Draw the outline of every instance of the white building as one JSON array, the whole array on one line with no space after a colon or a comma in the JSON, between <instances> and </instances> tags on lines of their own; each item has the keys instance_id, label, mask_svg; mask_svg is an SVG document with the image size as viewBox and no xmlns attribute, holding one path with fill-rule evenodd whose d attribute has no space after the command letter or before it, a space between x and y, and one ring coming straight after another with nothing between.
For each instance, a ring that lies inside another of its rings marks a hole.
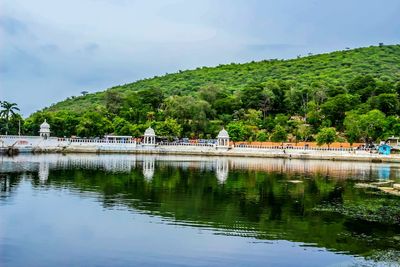
<instances>
[{"instance_id":1,"label":"white building","mask_svg":"<svg viewBox=\"0 0 400 267\"><path fill-rule=\"evenodd\" d=\"M39 134L41 138L42 137L45 141L46 140L50 137L50 125L47 123L46 118L43 123L40 126Z\"/></svg>"},{"instance_id":2,"label":"white building","mask_svg":"<svg viewBox=\"0 0 400 267\"><path fill-rule=\"evenodd\" d=\"M153 147L156 143L156 137L154 129L153 129L150 127L145 130L143 142L144 145L153 145Z\"/></svg>"},{"instance_id":3,"label":"white building","mask_svg":"<svg viewBox=\"0 0 400 267\"><path fill-rule=\"evenodd\" d=\"M228 148L229 146L229 135L227 131L223 128L219 133L217 137L217 146L220 147L224 147Z\"/></svg>"}]
</instances>

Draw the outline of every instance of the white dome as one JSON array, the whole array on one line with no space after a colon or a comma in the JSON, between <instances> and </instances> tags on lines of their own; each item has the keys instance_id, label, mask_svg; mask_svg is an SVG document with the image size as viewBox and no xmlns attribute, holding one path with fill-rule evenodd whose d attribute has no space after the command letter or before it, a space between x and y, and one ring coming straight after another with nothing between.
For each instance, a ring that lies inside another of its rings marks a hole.
<instances>
[{"instance_id":1,"label":"white dome","mask_svg":"<svg viewBox=\"0 0 400 267\"><path fill-rule=\"evenodd\" d=\"M50 126L47 122L45 118L44 122L40 125L40 132L49 132L50 130Z\"/></svg>"},{"instance_id":2,"label":"white dome","mask_svg":"<svg viewBox=\"0 0 400 267\"><path fill-rule=\"evenodd\" d=\"M217 137L218 138L229 138L229 135L227 131L223 128L219 133Z\"/></svg>"},{"instance_id":3,"label":"white dome","mask_svg":"<svg viewBox=\"0 0 400 267\"><path fill-rule=\"evenodd\" d=\"M50 126L47 122L45 118L44 122L40 125L40 128L50 128Z\"/></svg>"},{"instance_id":4,"label":"white dome","mask_svg":"<svg viewBox=\"0 0 400 267\"><path fill-rule=\"evenodd\" d=\"M146 129L144 135L145 136L155 136L155 132L154 129L153 129L150 127Z\"/></svg>"}]
</instances>

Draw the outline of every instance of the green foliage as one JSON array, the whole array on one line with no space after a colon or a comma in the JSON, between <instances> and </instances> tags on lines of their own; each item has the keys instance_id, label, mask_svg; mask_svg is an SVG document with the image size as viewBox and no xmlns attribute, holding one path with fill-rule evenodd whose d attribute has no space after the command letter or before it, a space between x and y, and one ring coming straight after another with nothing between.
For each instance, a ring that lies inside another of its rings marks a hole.
<instances>
[{"instance_id":1,"label":"green foliage","mask_svg":"<svg viewBox=\"0 0 400 267\"><path fill-rule=\"evenodd\" d=\"M256 140L260 142L263 142L268 141L268 134L266 132L262 131L258 132L257 135Z\"/></svg>"},{"instance_id":2,"label":"green foliage","mask_svg":"<svg viewBox=\"0 0 400 267\"><path fill-rule=\"evenodd\" d=\"M235 141L239 141L246 140L251 136L251 130L241 121L232 121L234 122L230 122L227 126L227 130L231 140L235 142Z\"/></svg>"},{"instance_id":3,"label":"green foliage","mask_svg":"<svg viewBox=\"0 0 400 267\"><path fill-rule=\"evenodd\" d=\"M268 60L243 64L222 65L212 68L204 67L139 81L114 87L102 92L73 97L31 115L24 124L24 132L36 134L41 121L46 117L52 128L53 135L62 136L76 135L87 136L99 136L106 133L137 135L150 122L160 127L167 136L214 138L221 127L229 125L237 141L256 140L260 131L275 140L284 140L290 135L301 141L307 141L322 128L334 127L341 132L345 131L347 138L352 142L364 139L376 141L389 135L398 133L396 118L400 113L399 93L400 89L400 45L363 48L289 60ZM367 114L372 110L378 110L384 113L386 122L368 133L351 126L359 122L355 114L361 115ZM175 120L182 130L176 131L168 128L169 119ZM90 112L98 112L102 120L96 115L89 115ZM6 127L2 123L3 133ZM346 114L353 114L348 119ZM302 126L296 120L302 121Z\"/></svg>"},{"instance_id":4,"label":"green foliage","mask_svg":"<svg viewBox=\"0 0 400 267\"><path fill-rule=\"evenodd\" d=\"M131 136L132 136L135 131L135 127L131 123L127 121L123 118L117 117L115 117L112 123L113 129L114 127L114 132L116 135Z\"/></svg>"},{"instance_id":5,"label":"green foliage","mask_svg":"<svg viewBox=\"0 0 400 267\"><path fill-rule=\"evenodd\" d=\"M398 114L399 108L400 108L399 97L397 94L389 93L384 93L377 96L369 97L371 98L367 101L370 105L371 109L377 109L381 111L387 115L394 115Z\"/></svg>"},{"instance_id":6,"label":"green foliage","mask_svg":"<svg viewBox=\"0 0 400 267\"><path fill-rule=\"evenodd\" d=\"M180 136L182 131L182 127L175 119L167 118L165 121L159 122L156 124L155 130L156 130L158 135L163 137L167 137L170 139L175 138L173 137L178 137Z\"/></svg>"},{"instance_id":7,"label":"green foliage","mask_svg":"<svg viewBox=\"0 0 400 267\"><path fill-rule=\"evenodd\" d=\"M0 108L1 106L0 114L0 118L5 122L1 123L5 126L0 127L3 129L0 129L6 133L4 134L8 134L10 131L10 121L11 119L15 119L16 115L17 117L18 115L17 111L19 111L19 108L18 108L16 103L13 103L5 101L0 101ZM11 124L11 125L15 125L13 124Z\"/></svg>"},{"instance_id":8,"label":"green foliage","mask_svg":"<svg viewBox=\"0 0 400 267\"><path fill-rule=\"evenodd\" d=\"M336 52L289 60L267 60L242 64L236 64L220 65L214 68L204 67L193 70L182 71L160 77L156 77L118 86L111 88L125 95L135 92L157 88L165 94L164 98L173 95L186 95L194 93L206 86L212 86L230 93L243 90L253 85L275 80L277 84L296 81L299 88L307 86L315 82L329 84L329 91L332 96L343 88L356 77L370 76L375 79L379 77L388 77L390 81L399 81L400 77L398 63L400 59L400 45L394 45L388 46L361 48L352 50ZM89 107L104 103L105 92L101 92L72 98L54 105L48 109L53 110L68 109L83 114ZM286 84L281 87L285 92L291 85Z\"/></svg>"},{"instance_id":9,"label":"green foliage","mask_svg":"<svg viewBox=\"0 0 400 267\"><path fill-rule=\"evenodd\" d=\"M96 112L89 111L84 114L76 128L77 134L80 136L87 136L94 137L103 136L108 133L112 132L112 123L105 117L101 114L97 112Z\"/></svg>"},{"instance_id":10,"label":"green foliage","mask_svg":"<svg viewBox=\"0 0 400 267\"><path fill-rule=\"evenodd\" d=\"M51 129L52 135L61 137L65 136L70 137L68 136L76 135L76 127L79 123L80 119L77 114L73 113L69 111L59 111L57 112L37 112L32 115L27 119L25 121L23 126L24 130L24 134L33 135L37 135L39 131L39 127L42 122L46 119L49 124L51 125Z\"/></svg>"},{"instance_id":11,"label":"green foliage","mask_svg":"<svg viewBox=\"0 0 400 267\"><path fill-rule=\"evenodd\" d=\"M121 104L123 101L121 94L114 90L109 90L105 92L105 99L106 107L108 111L114 114L116 114L119 112Z\"/></svg>"},{"instance_id":12,"label":"green foliage","mask_svg":"<svg viewBox=\"0 0 400 267\"><path fill-rule=\"evenodd\" d=\"M362 131L360 123L360 115L354 112L349 112L346 117L344 121L345 133L347 137L348 143L352 144L361 140L362 135Z\"/></svg>"},{"instance_id":13,"label":"green foliage","mask_svg":"<svg viewBox=\"0 0 400 267\"><path fill-rule=\"evenodd\" d=\"M331 98L321 105L321 111L325 118L331 121L335 125L340 126L345 116L345 112L352 109L359 104L359 99L357 95L345 94L340 94Z\"/></svg>"},{"instance_id":14,"label":"green foliage","mask_svg":"<svg viewBox=\"0 0 400 267\"><path fill-rule=\"evenodd\" d=\"M345 128L345 132L350 143L360 141L361 138L364 142L369 143L380 138L384 138L385 127L387 127L388 121L384 113L378 110L372 110L365 114L358 114L353 112L348 113L344 122Z\"/></svg>"},{"instance_id":15,"label":"green foliage","mask_svg":"<svg viewBox=\"0 0 400 267\"><path fill-rule=\"evenodd\" d=\"M276 125L272 133L271 137L271 141L276 142L283 142L287 140L287 137L288 135L285 129L285 128L278 124L279 125Z\"/></svg>"},{"instance_id":16,"label":"green foliage","mask_svg":"<svg viewBox=\"0 0 400 267\"><path fill-rule=\"evenodd\" d=\"M310 140L312 136L312 129L310 125L302 123L301 123L297 125L295 131L296 140L301 141L305 141L303 142L310 141Z\"/></svg>"},{"instance_id":17,"label":"green foliage","mask_svg":"<svg viewBox=\"0 0 400 267\"><path fill-rule=\"evenodd\" d=\"M336 129L332 127L325 127L327 128L322 128L317 135L316 140L318 145L320 145L327 144L328 146L336 140Z\"/></svg>"}]
</instances>

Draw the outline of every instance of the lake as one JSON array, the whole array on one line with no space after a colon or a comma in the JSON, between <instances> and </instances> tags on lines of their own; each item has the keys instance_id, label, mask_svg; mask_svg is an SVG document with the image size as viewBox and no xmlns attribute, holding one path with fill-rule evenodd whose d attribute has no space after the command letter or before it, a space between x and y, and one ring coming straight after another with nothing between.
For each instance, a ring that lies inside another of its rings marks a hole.
<instances>
[{"instance_id":1,"label":"lake","mask_svg":"<svg viewBox=\"0 0 400 267\"><path fill-rule=\"evenodd\" d=\"M390 179L400 182L400 165L371 163L276 159L139 155L52 154L21 155L13 157L0 157L0 266L308 266L400 266L400 225L389 220L373 221L375 217L359 216L357 211L384 201L400 205L400 198L356 187L356 183ZM326 208L339 206L347 209L332 211Z\"/></svg>"}]
</instances>

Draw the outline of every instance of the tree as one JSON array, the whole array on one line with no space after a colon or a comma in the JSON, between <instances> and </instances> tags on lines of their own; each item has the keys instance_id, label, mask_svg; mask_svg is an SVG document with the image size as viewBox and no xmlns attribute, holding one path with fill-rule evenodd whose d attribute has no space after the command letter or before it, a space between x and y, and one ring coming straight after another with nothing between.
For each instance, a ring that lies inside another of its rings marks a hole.
<instances>
[{"instance_id":1,"label":"tree","mask_svg":"<svg viewBox=\"0 0 400 267\"><path fill-rule=\"evenodd\" d=\"M289 82L284 81L280 80L271 80L273 81L268 81L265 86L265 88L273 93L272 109L270 111L274 113L281 113L285 111L286 109L285 102L284 104L285 98L285 92L289 90L291 86Z\"/></svg>"},{"instance_id":2,"label":"tree","mask_svg":"<svg viewBox=\"0 0 400 267\"><path fill-rule=\"evenodd\" d=\"M93 111L89 111L84 114L76 128L78 135L88 137L97 137L104 136L104 135L113 131L112 123L103 115L105 114L101 114L98 112Z\"/></svg>"},{"instance_id":3,"label":"tree","mask_svg":"<svg viewBox=\"0 0 400 267\"><path fill-rule=\"evenodd\" d=\"M164 94L160 88L156 87L157 88L146 89L148 90L143 90L138 92L138 97L141 99L141 103L149 104L153 110L159 109L161 105L164 98Z\"/></svg>"},{"instance_id":4,"label":"tree","mask_svg":"<svg viewBox=\"0 0 400 267\"><path fill-rule=\"evenodd\" d=\"M180 137L182 132L182 127L176 120L171 118L167 118L166 120L161 122L157 122L156 127L155 126L158 136L168 137L170 140L175 137Z\"/></svg>"},{"instance_id":5,"label":"tree","mask_svg":"<svg viewBox=\"0 0 400 267\"><path fill-rule=\"evenodd\" d=\"M306 115L306 122L314 127L314 129L318 129L321 124L323 120L323 115L321 114L321 110L317 104L313 101L310 101L308 105L308 111Z\"/></svg>"},{"instance_id":6,"label":"tree","mask_svg":"<svg viewBox=\"0 0 400 267\"><path fill-rule=\"evenodd\" d=\"M82 96L86 96L89 92L87 91L81 91Z\"/></svg>"},{"instance_id":7,"label":"tree","mask_svg":"<svg viewBox=\"0 0 400 267\"><path fill-rule=\"evenodd\" d=\"M388 121L387 121L384 113L378 110L372 110L365 114L359 114L355 112L349 112L346 117L344 122L346 135L349 142L352 143L363 139L365 143L371 143L384 135L387 125Z\"/></svg>"},{"instance_id":8,"label":"tree","mask_svg":"<svg viewBox=\"0 0 400 267\"><path fill-rule=\"evenodd\" d=\"M207 127L208 122L208 118L212 117L211 113L212 113L211 105L207 101L203 100L199 100L191 96L172 96L165 100L165 116L176 119L182 126L185 133L192 132L193 137L197 135L196 133L200 132Z\"/></svg>"},{"instance_id":9,"label":"tree","mask_svg":"<svg viewBox=\"0 0 400 267\"><path fill-rule=\"evenodd\" d=\"M334 126L341 126L345 116L345 112L352 110L358 103L359 105L359 100L357 96L354 96L350 94L340 94L331 98L321 105L321 110L326 119L330 120Z\"/></svg>"},{"instance_id":10,"label":"tree","mask_svg":"<svg viewBox=\"0 0 400 267\"><path fill-rule=\"evenodd\" d=\"M0 117L3 117L5 120L5 131L6 135L8 134L10 117L11 117L17 114L16 111L20 111L20 109L18 108L16 103L6 102L8 101L2 101L0 105L2 109L1 111L0 109Z\"/></svg>"},{"instance_id":11,"label":"tree","mask_svg":"<svg viewBox=\"0 0 400 267\"><path fill-rule=\"evenodd\" d=\"M360 76L356 77L348 83L347 88L349 93L352 94L356 94L360 95L361 99L362 102L366 101L375 91L376 85L376 80L370 75L366 75L364 76Z\"/></svg>"},{"instance_id":12,"label":"tree","mask_svg":"<svg viewBox=\"0 0 400 267\"><path fill-rule=\"evenodd\" d=\"M117 135L132 136L133 134L134 129L133 125L124 119L120 117L116 116L113 121L113 125L114 133Z\"/></svg>"},{"instance_id":13,"label":"tree","mask_svg":"<svg viewBox=\"0 0 400 267\"><path fill-rule=\"evenodd\" d=\"M326 128L322 128L317 135L316 140L318 145L320 145L327 144L329 149L330 144L334 142L336 138L336 129L332 127L324 127Z\"/></svg>"},{"instance_id":14,"label":"tree","mask_svg":"<svg viewBox=\"0 0 400 267\"><path fill-rule=\"evenodd\" d=\"M371 107L371 109L377 109L383 112L387 115L393 115L397 114L400 108L400 104L398 99L398 95L396 94L395 94L384 93L377 96L371 97L369 98L368 102Z\"/></svg>"},{"instance_id":15,"label":"tree","mask_svg":"<svg viewBox=\"0 0 400 267\"><path fill-rule=\"evenodd\" d=\"M238 141L244 141L248 139L250 137L251 133L250 129L246 127L242 121L232 121L234 122L230 122L227 126L227 130L229 134L231 140L235 142Z\"/></svg>"},{"instance_id":16,"label":"tree","mask_svg":"<svg viewBox=\"0 0 400 267\"><path fill-rule=\"evenodd\" d=\"M352 145L354 142L358 142L361 139L362 135L362 131L360 123L361 120L360 115L355 112L348 112L346 116L345 120L344 120L345 134L349 143Z\"/></svg>"},{"instance_id":17,"label":"tree","mask_svg":"<svg viewBox=\"0 0 400 267\"><path fill-rule=\"evenodd\" d=\"M311 86L311 94L313 101L317 106L318 108L328 97L328 91L329 91L328 87L325 83L319 82L314 82Z\"/></svg>"},{"instance_id":18,"label":"tree","mask_svg":"<svg viewBox=\"0 0 400 267\"><path fill-rule=\"evenodd\" d=\"M260 142L264 142L268 140L268 136L266 132L264 131L260 131L257 133L256 140Z\"/></svg>"},{"instance_id":19,"label":"tree","mask_svg":"<svg viewBox=\"0 0 400 267\"><path fill-rule=\"evenodd\" d=\"M285 102L290 113L296 115L303 115L307 112L309 100L310 98L310 89L309 87L305 87L299 88L294 86L290 88L290 89L286 91L285 98Z\"/></svg>"},{"instance_id":20,"label":"tree","mask_svg":"<svg viewBox=\"0 0 400 267\"><path fill-rule=\"evenodd\" d=\"M256 110L252 109L249 109L244 115L245 123L248 125L255 126L259 126L261 122L261 111Z\"/></svg>"},{"instance_id":21,"label":"tree","mask_svg":"<svg viewBox=\"0 0 400 267\"><path fill-rule=\"evenodd\" d=\"M111 113L116 114L119 112L122 105L123 99L121 93L118 92L114 90L107 90L105 93L105 101L107 110Z\"/></svg>"},{"instance_id":22,"label":"tree","mask_svg":"<svg viewBox=\"0 0 400 267\"><path fill-rule=\"evenodd\" d=\"M151 111L152 112L147 112L147 115L146 116L148 121L150 121L150 122L154 120L155 116L155 112Z\"/></svg>"},{"instance_id":23,"label":"tree","mask_svg":"<svg viewBox=\"0 0 400 267\"><path fill-rule=\"evenodd\" d=\"M250 109L248 108L257 109L259 108L262 101L264 89L261 85L254 85L244 89L241 93L241 98L244 108Z\"/></svg>"},{"instance_id":24,"label":"tree","mask_svg":"<svg viewBox=\"0 0 400 267\"><path fill-rule=\"evenodd\" d=\"M211 84L200 88L199 90L199 94L200 98L206 101L212 105L213 107L217 100L226 97L226 96L224 93L222 88Z\"/></svg>"},{"instance_id":25,"label":"tree","mask_svg":"<svg viewBox=\"0 0 400 267\"><path fill-rule=\"evenodd\" d=\"M400 134L400 118L397 116L387 116L385 122L386 120L384 131L383 129L384 137L393 136L399 136Z\"/></svg>"},{"instance_id":26,"label":"tree","mask_svg":"<svg viewBox=\"0 0 400 267\"><path fill-rule=\"evenodd\" d=\"M217 99L214 104L214 108L215 108L217 114L231 114L236 110L240 109L242 104L241 99L236 95L232 95L219 99Z\"/></svg>"},{"instance_id":27,"label":"tree","mask_svg":"<svg viewBox=\"0 0 400 267\"><path fill-rule=\"evenodd\" d=\"M267 115L268 111L270 111L273 107L275 100L275 96L272 90L265 89L262 94L261 97L259 107L261 109L263 116L263 118L264 120Z\"/></svg>"},{"instance_id":28,"label":"tree","mask_svg":"<svg viewBox=\"0 0 400 267\"><path fill-rule=\"evenodd\" d=\"M151 105L147 103L139 96L138 92L130 92L124 99L124 104L119 111L119 116L131 122L138 124L144 123L149 120L148 116L149 112L155 112L155 111L151 106Z\"/></svg>"},{"instance_id":29,"label":"tree","mask_svg":"<svg viewBox=\"0 0 400 267\"><path fill-rule=\"evenodd\" d=\"M284 127L278 124L279 125L276 125L271 135L271 141L276 142L283 142L287 140L287 135L288 135Z\"/></svg>"},{"instance_id":30,"label":"tree","mask_svg":"<svg viewBox=\"0 0 400 267\"><path fill-rule=\"evenodd\" d=\"M312 130L310 125L302 123L297 125L295 131L296 140L307 142L311 137L312 135Z\"/></svg>"},{"instance_id":31,"label":"tree","mask_svg":"<svg viewBox=\"0 0 400 267\"><path fill-rule=\"evenodd\" d=\"M362 129L362 136L366 143L370 143L377 139L381 137L383 137L384 130L386 126L386 117L384 113L378 110L372 110L367 113L363 115L360 116L360 120L359 120L361 131Z\"/></svg>"}]
</instances>

